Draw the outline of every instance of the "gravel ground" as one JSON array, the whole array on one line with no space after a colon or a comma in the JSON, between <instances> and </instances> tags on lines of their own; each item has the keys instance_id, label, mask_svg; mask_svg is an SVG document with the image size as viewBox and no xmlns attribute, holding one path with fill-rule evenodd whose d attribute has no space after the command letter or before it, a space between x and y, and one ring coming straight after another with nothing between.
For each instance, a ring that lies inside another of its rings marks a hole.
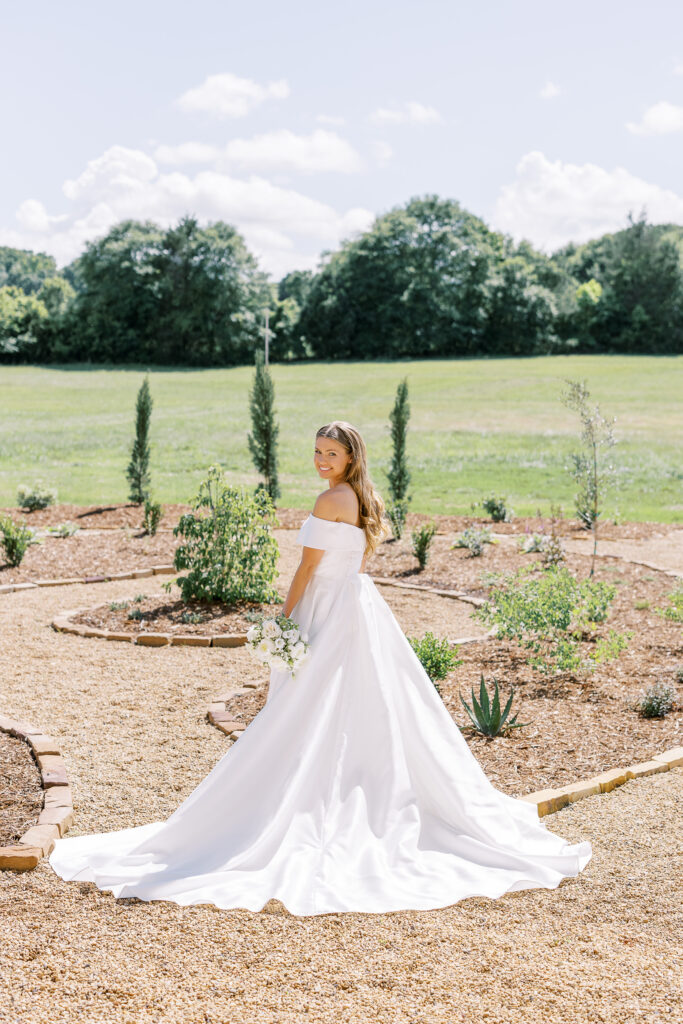
<instances>
[{"instance_id":1,"label":"gravel ground","mask_svg":"<svg viewBox=\"0 0 683 1024\"><path fill-rule=\"evenodd\" d=\"M0 933L0 1021L16 1024L147 1024L152 1022L276 1024L369 1024L449 1024L478 1021L533 1024L680 1020L683 998L676 986L680 973L683 769L675 769L573 804L548 819L549 828L573 842L588 838L593 843L594 858L578 878L565 880L557 890L528 890L493 900L476 897L439 911L292 917L274 900L263 913L118 900L89 884L63 883L45 861L33 872L0 874L3 927ZM33 590L0 598L0 705L5 713L33 721L58 739L74 790L76 820L70 834L127 827L166 817L189 794L227 748L226 738L204 720L209 700L263 674L247 650L147 649L56 634L48 625L58 610L83 605L84 587ZM85 587L101 601L130 597L131 580ZM286 587L292 560L286 557L281 582ZM163 581L145 580L151 594Z\"/></svg>"}]
</instances>

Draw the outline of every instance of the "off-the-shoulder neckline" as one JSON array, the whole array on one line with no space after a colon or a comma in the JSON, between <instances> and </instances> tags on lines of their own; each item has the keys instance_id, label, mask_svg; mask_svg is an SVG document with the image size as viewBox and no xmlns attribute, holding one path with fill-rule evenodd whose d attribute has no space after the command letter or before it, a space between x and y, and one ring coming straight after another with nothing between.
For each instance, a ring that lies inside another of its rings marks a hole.
<instances>
[{"instance_id":1,"label":"off-the-shoulder neckline","mask_svg":"<svg viewBox=\"0 0 683 1024\"><path fill-rule=\"evenodd\" d=\"M353 524L346 523L341 521L334 521L323 519L320 517L316 517L313 513L309 513L309 517L317 521L323 522L327 523L331 525L341 525L346 526L358 531L364 532L362 527L358 527Z\"/></svg>"}]
</instances>

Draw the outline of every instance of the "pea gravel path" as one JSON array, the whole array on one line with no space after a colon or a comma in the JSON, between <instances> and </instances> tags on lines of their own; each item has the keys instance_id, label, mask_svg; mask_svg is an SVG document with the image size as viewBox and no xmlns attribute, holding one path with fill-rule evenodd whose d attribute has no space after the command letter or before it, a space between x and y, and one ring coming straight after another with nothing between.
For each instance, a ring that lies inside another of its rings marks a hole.
<instances>
[{"instance_id":1,"label":"pea gravel path","mask_svg":"<svg viewBox=\"0 0 683 1024\"><path fill-rule=\"evenodd\" d=\"M611 793L578 802L547 819L550 827L571 841L590 838L595 856L578 879L565 880L558 889L511 893L496 902L477 896L440 911L294 918L273 901L263 913L118 900L91 885L61 882L44 860L33 873L0 873L0 1021L20 1024L147 1024L152 1022L276 1024L405 1024L605 1022L616 1023L676 1021L683 1015L680 983L683 768L629 783ZM146 649L54 633L49 624L56 611L90 602L130 597L131 580L93 586L42 589L0 598L0 706L5 713L34 721L58 739L74 789L76 815L71 834L126 827L165 817L187 796L227 748L227 740L204 720L208 700L260 675L246 649L208 652L191 648ZM147 593L158 592L161 580L132 581Z\"/></svg>"}]
</instances>

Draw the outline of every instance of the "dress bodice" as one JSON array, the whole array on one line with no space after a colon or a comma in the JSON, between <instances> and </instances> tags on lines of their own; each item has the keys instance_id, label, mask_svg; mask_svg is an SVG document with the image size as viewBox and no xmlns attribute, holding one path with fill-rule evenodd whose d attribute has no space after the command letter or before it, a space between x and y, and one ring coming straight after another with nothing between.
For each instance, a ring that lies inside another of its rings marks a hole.
<instances>
[{"instance_id":1,"label":"dress bodice","mask_svg":"<svg viewBox=\"0 0 683 1024\"><path fill-rule=\"evenodd\" d=\"M324 554L312 573L317 577L342 578L359 572L361 566L366 543L365 533L363 529L347 523L324 520L310 514L299 529L296 540L299 545L323 550Z\"/></svg>"}]
</instances>

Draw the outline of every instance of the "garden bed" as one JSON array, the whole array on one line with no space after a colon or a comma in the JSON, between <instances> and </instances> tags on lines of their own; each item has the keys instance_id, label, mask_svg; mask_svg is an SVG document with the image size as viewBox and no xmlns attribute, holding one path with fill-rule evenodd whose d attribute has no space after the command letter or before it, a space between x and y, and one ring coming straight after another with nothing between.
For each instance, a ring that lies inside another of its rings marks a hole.
<instances>
[{"instance_id":1,"label":"garden bed","mask_svg":"<svg viewBox=\"0 0 683 1024\"><path fill-rule=\"evenodd\" d=\"M27 744L22 740L14 737L0 730L0 847L11 846L18 842L25 832L36 823L42 808L44 795L40 771Z\"/></svg>"},{"instance_id":2,"label":"garden bed","mask_svg":"<svg viewBox=\"0 0 683 1024\"><path fill-rule=\"evenodd\" d=\"M147 596L140 594L135 599L112 602L89 609L70 616L70 622L116 633L126 633L136 637L145 632L202 636L246 633L257 615L266 614L278 615L282 609L279 603L266 605L253 602L244 602L237 606L229 607L219 602L187 602L164 595ZM132 612L136 617L128 618Z\"/></svg>"}]
</instances>

